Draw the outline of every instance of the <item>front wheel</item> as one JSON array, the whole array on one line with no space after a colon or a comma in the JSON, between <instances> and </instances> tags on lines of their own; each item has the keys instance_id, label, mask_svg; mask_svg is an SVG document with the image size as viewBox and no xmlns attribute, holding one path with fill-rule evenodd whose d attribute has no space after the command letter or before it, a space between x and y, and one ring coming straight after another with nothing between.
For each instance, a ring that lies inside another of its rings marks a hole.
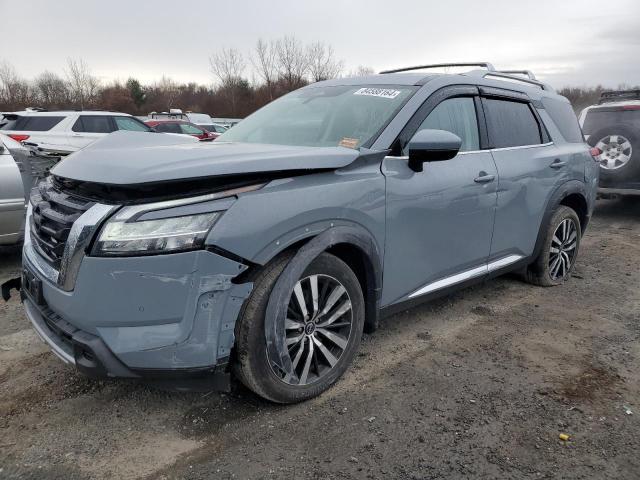
<instances>
[{"instance_id":1,"label":"front wheel","mask_svg":"<svg viewBox=\"0 0 640 480\"><path fill-rule=\"evenodd\" d=\"M527 269L526 279L531 283L542 286L554 286L564 283L570 276L575 264L581 240L581 228L578 216L574 210L566 206L560 205L554 213L548 225L542 249L535 261Z\"/></svg>"},{"instance_id":2,"label":"front wheel","mask_svg":"<svg viewBox=\"0 0 640 480\"><path fill-rule=\"evenodd\" d=\"M290 294L287 316L285 323L285 342L293 369L288 372L280 370L270 358L266 346L264 321L266 310L273 287L293 255L285 255L275 260L260 272L254 282L254 290L244 306L236 328L236 359L234 370L239 379L249 388L262 397L278 403L294 403L317 396L331 386L348 368L359 346L364 324L364 300L358 279L346 263L331 254L322 253L309 266L295 284Z\"/></svg>"}]
</instances>

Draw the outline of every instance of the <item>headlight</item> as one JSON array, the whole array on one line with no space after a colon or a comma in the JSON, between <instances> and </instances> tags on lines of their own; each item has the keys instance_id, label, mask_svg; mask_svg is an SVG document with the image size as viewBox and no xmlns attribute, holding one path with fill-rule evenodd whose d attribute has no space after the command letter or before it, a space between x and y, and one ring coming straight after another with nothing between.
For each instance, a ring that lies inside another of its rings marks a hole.
<instances>
[{"instance_id":1,"label":"headlight","mask_svg":"<svg viewBox=\"0 0 640 480\"><path fill-rule=\"evenodd\" d=\"M210 213L139 221L123 220L117 215L105 224L101 231L94 248L94 254L107 256L153 254L189 250L201 248L208 232L222 212L212 212Z\"/></svg>"}]
</instances>

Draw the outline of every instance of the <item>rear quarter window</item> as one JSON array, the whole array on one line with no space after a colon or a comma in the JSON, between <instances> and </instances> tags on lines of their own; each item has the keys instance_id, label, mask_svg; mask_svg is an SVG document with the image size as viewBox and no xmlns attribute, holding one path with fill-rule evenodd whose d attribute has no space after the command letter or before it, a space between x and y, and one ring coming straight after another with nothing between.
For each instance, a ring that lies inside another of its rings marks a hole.
<instances>
[{"instance_id":1,"label":"rear quarter window","mask_svg":"<svg viewBox=\"0 0 640 480\"><path fill-rule=\"evenodd\" d=\"M565 140L570 143L584 143L584 138L576 116L569 102L565 102L550 98L543 98L542 102L547 112Z\"/></svg>"},{"instance_id":2,"label":"rear quarter window","mask_svg":"<svg viewBox=\"0 0 640 480\"><path fill-rule=\"evenodd\" d=\"M502 148L533 145L542 144L542 135L541 128L532 111L528 103L490 98L484 98L483 101L491 145L494 148Z\"/></svg>"},{"instance_id":3,"label":"rear quarter window","mask_svg":"<svg viewBox=\"0 0 640 480\"><path fill-rule=\"evenodd\" d=\"M66 117L60 116L15 116L15 118L9 116L5 118L9 121L1 127L1 130L24 131L46 131L50 130L64 119Z\"/></svg>"}]
</instances>

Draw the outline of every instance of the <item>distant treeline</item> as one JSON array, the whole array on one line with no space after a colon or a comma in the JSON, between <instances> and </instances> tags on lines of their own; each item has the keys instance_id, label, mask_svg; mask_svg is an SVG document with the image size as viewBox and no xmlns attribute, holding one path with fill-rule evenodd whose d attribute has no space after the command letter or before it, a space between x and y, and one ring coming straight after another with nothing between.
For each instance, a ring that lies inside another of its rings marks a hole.
<instances>
[{"instance_id":1,"label":"distant treeline","mask_svg":"<svg viewBox=\"0 0 640 480\"><path fill-rule=\"evenodd\" d=\"M332 47L321 42L304 45L292 36L270 41L258 40L254 49L246 56L236 49L223 49L209 57L210 69L216 86L207 86L194 83L179 83L165 76L156 82L144 86L133 76L125 82L117 81L103 83L97 78L84 60L69 58L62 75L47 70L30 81L19 75L12 65L0 59L0 111L20 110L30 106L48 109L96 109L126 112L136 115L145 115L152 111L165 111L172 108L208 113L217 117L244 117L274 99L309 83L341 76L367 75L374 72L371 68L361 66L351 72L344 72L344 63L336 58ZM597 102L604 88L598 85L590 88L576 87L563 88L558 92L570 100L576 112ZM245 74L250 65L251 79Z\"/></svg>"}]
</instances>

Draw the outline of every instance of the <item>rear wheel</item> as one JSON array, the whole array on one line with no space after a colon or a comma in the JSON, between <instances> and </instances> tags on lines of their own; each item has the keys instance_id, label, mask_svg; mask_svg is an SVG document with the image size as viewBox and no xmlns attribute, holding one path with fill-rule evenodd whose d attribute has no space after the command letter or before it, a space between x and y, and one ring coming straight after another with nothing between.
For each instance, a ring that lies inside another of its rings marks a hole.
<instances>
[{"instance_id":1,"label":"rear wheel","mask_svg":"<svg viewBox=\"0 0 640 480\"><path fill-rule=\"evenodd\" d=\"M266 346L264 322L266 310L273 286L293 255L287 255L275 260L260 273L254 283L254 291L245 304L236 328L236 346L237 360L233 368L241 381L257 394L269 400L280 403L294 403L314 397L330 387L348 368L359 346L364 324L364 301L359 282L352 270L341 260L331 254L323 253L312 262L295 284L290 294L284 340L293 369L288 372L281 370L269 356Z\"/></svg>"},{"instance_id":2,"label":"rear wheel","mask_svg":"<svg viewBox=\"0 0 640 480\"><path fill-rule=\"evenodd\" d=\"M581 228L578 216L574 210L566 206L560 205L552 216L547 229L541 252L533 263L528 268L526 274L527 281L540 286L554 286L564 283L570 276L575 264L581 240Z\"/></svg>"}]
</instances>

